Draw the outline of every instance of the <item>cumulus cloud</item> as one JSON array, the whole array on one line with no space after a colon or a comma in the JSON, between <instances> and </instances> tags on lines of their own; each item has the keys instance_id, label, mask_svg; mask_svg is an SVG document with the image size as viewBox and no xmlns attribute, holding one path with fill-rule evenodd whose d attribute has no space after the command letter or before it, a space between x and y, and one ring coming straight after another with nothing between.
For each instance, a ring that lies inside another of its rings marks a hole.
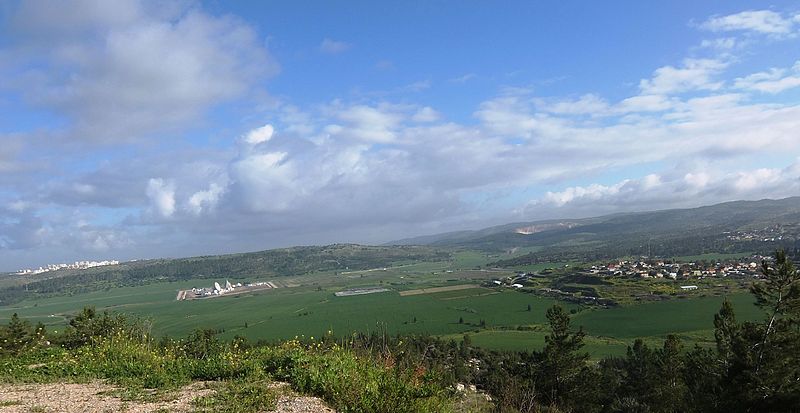
<instances>
[{"instance_id":1,"label":"cumulus cloud","mask_svg":"<svg viewBox=\"0 0 800 413\"><path fill-rule=\"evenodd\" d=\"M244 137L244 141L250 145L254 145L268 141L271 139L274 132L273 126L269 124L263 126L250 131Z\"/></svg>"},{"instance_id":2,"label":"cumulus cloud","mask_svg":"<svg viewBox=\"0 0 800 413\"><path fill-rule=\"evenodd\" d=\"M396 136L395 129L400 123L402 116L388 108L378 108L362 105L357 105L337 111L336 117L347 125L347 128L335 129L335 134L341 135L368 142L381 142L385 143L392 142Z\"/></svg>"},{"instance_id":3,"label":"cumulus cloud","mask_svg":"<svg viewBox=\"0 0 800 413\"><path fill-rule=\"evenodd\" d=\"M588 92L565 96L542 96L534 90L510 87L474 105L473 119L456 121L444 115L450 108L379 99L374 95L301 106L284 99L246 113L242 121L208 133L214 144L198 150L206 136L193 136L186 143L148 144L110 155L109 161L86 167L79 160L35 174L0 193L0 248L20 250L70 245L80 251L121 252L127 247L163 255L163 246L173 245L178 254L337 241L384 241L425 228L448 229L491 218L506 220L522 195L541 194L520 210L525 219L698 205L732 199L797 195L800 163L781 169L769 164L777 147L784 154L800 153L800 105L769 96L792 87L800 66L766 69L750 75L725 76L737 59L727 56L695 57L656 69L627 97ZM55 18L39 3L24 3L33 11L18 12L17 21L32 23L32 28L17 27L31 47L54 51L47 60L59 69L40 78L47 87L28 93L29 101L67 114L74 134L81 129L82 139L140 137L161 127L193 126L203 110L247 94L248 85L260 82L274 64L252 29L234 18L211 16L196 8L154 11L145 2L131 1L119 9L63 16L68 23L36 28ZM0 145L0 178L19 165L23 149ZM693 52L705 54L741 46L738 38ZM430 80L399 88L405 93L430 87ZM592 179L608 171L628 179L604 181ZM101 34L99 45L89 41L86 33ZM157 136L167 141L181 133L162 133ZM107 81L113 93L99 87ZM180 51L165 57L165 49ZM43 45L55 37L54 47Z\"/></svg>"},{"instance_id":4,"label":"cumulus cloud","mask_svg":"<svg viewBox=\"0 0 800 413\"><path fill-rule=\"evenodd\" d=\"M132 141L155 132L184 127L214 105L245 95L254 82L277 71L277 67L252 28L236 18L211 16L195 8L179 8L175 2L165 6L143 1L123 1L110 6L107 2L83 0L65 6L62 2L42 1L24 2L12 19L16 34L7 51L15 63L6 75L7 84L21 92L30 104L67 114L72 124L70 138L106 142Z\"/></svg>"},{"instance_id":5,"label":"cumulus cloud","mask_svg":"<svg viewBox=\"0 0 800 413\"><path fill-rule=\"evenodd\" d=\"M346 42L333 40L325 37L319 46L319 50L324 53L329 54L337 54L342 53L352 48L352 44Z\"/></svg>"},{"instance_id":6,"label":"cumulus cloud","mask_svg":"<svg viewBox=\"0 0 800 413\"><path fill-rule=\"evenodd\" d=\"M713 80L714 76L727 67L728 63L715 59L685 59L680 67L666 66L656 69L651 79L642 79L639 86L642 94L650 95L671 94L695 90L717 90L721 88L722 82Z\"/></svg>"},{"instance_id":7,"label":"cumulus cloud","mask_svg":"<svg viewBox=\"0 0 800 413\"><path fill-rule=\"evenodd\" d=\"M190 212L195 215L200 215L215 208L224 192L225 188L223 186L216 183L211 183L208 190L196 192L190 196L187 202L187 207Z\"/></svg>"},{"instance_id":8,"label":"cumulus cloud","mask_svg":"<svg viewBox=\"0 0 800 413\"><path fill-rule=\"evenodd\" d=\"M519 213L530 216L544 212L564 216L571 214L584 215L589 211L615 212L648 209L662 209L698 206L716 202L745 199L781 198L800 194L800 158L793 163L783 168L761 168L720 173L700 170L686 173L682 175L676 171L663 175L651 174L641 178L623 180L613 184L594 184L570 187L560 191L547 192L543 197L530 201Z\"/></svg>"},{"instance_id":9,"label":"cumulus cloud","mask_svg":"<svg viewBox=\"0 0 800 413\"><path fill-rule=\"evenodd\" d=\"M594 94L586 94L575 100L559 101L545 107L545 110L557 114L605 114L609 109L609 104L602 98Z\"/></svg>"},{"instance_id":10,"label":"cumulus cloud","mask_svg":"<svg viewBox=\"0 0 800 413\"><path fill-rule=\"evenodd\" d=\"M772 94L779 93L800 86L800 60L794 64L789 74L789 70L781 68L772 68L767 71L752 74L745 77L737 78L734 82L735 87L737 88Z\"/></svg>"},{"instance_id":11,"label":"cumulus cloud","mask_svg":"<svg viewBox=\"0 0 800 413\"><path fill-rule=\"evenodd\" d=\"M151 211L165 218L171 217L175 211L175 207L176 203L175 198L175 188L174 183L169 183L160 178L151 178L148 182L146 190L146 194L150 201L151 205Z\"/></svg>"},{"instance_id":12,"label":"cumulus cloud","mask_svg":"<svg viewBox=\"0 0 800 413\"><path fill-rule=\"evenodd\" d=\"M441 116L438 112L429 106L426 106L421 108L413 115L411 119L416 122L433 122L439 120Z\"/></svg>"}]
</instances>

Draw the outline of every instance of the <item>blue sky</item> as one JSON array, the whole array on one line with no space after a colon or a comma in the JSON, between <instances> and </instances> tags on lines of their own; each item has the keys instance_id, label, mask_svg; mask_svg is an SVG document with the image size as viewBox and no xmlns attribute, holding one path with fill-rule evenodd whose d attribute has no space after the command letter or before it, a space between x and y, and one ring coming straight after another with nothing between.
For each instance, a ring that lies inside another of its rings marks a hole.
<instances>
[{"instance_id":1,"label":"blue sky","mask_svg":"<svg viewBox=\"0 0 800 413\"><path fill-rule=\"evenodd\" d=\"M341 242L376 243L411 236L508 222L694 206L739 199L781 198L800 194L800 6L792 2L657 2L404 2L283 2L38 0L5 2L0 7L0 233L0 271L80 259L123 259L233 252L290 245Z\"/></svg>"}]
</instances>

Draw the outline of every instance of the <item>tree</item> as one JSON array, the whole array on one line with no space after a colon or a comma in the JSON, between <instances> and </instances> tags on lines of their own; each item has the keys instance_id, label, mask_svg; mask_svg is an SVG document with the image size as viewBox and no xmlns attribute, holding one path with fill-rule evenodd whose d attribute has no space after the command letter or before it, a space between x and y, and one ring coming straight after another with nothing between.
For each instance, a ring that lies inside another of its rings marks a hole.
<instances>
[{"instance_id":1,"label":"tree","mask_svg":"<svg viewBox=\"0 0 800 413\"><path fill-rule=\"evenodd\" d=\"M736 320L732 304L726 299L725 299L719 312L714 316L715 336L717 352L725 364L725 368L727 369L729 361L732 356L734 341L737 336L739 327Z\"/></svg>"},{"instance_id":2,"label":"tree","mask_svg":"<svg viewBox=\"0 0 800 413\"><path fill-rule=\"evenodd\" d=\"M740 364L747 368L743 373L750 385L750 404L759 409L773 411L789 411L787 406L800 406L800 327L800 275L792 262L783 250L776 251L774 265L763 260L761 269L765 279L763 283L755 283L750 290L756 298L756 304L764 310L767 317L763 324L745 323L742 328L742 339L749 344L750 352L738 355Z\"/></svg>"},{"instance_id":3,"label":"tree","mask_svg":"<svg viewBox=\"0 0 800 413\"><path fill-rule=\"evenodd\" d=\"M656 352L656 369L658 380L655 390L656 399L654 405L654 410L664 412L683 412L687 410L684 404L686 392L686 385L683 380L685 365L683 355L683 345L675 335L669 334L664 342L663 347Z\"/></svg>"},{"instance_id":4,"label":"tree","mask_svg":"<svg viewBox=\"0 0 800 413\"><path fill-rule=\"evenodd\" d=\"M764 321L737 323L731 304L726 301L714 319L716 346L716 352L712 353L696 349L687 358L686 382L689 389L690 402L707 410L728 411L754 411L787 412L796 411L795 406L800 406L800 305L800 277L794 265L784 252L778 250L774 262L762 261L763 281L756 281L751 288L757 305L765 311Z\"/></svg>"},{"instance_id":5,"label":"tree","mask_svg":"<svg viewBox=\"0 0 800 413\"><path fill-rule=\"evenodd\" d=\"M541 363L539 367L539 377L537 381L547 404L553 404L563 406L569 406L575 401L567 396L574 396L581 380L580 376L586 365L589 355L581 350L584 345L583 341L585 334L581 328L576 332L571 332L569 315L562 307L555 305L547 310L546 316L550 326L550 334L545 337L546 344L541 354Z\"/></svg>"},{"instance_id":6,"label":"tree","mask_svg":"<svg viewBox=\"0 0 800 413\"><path fill-rule=\"evenodd\" d=\"M13 313L9 323L6 328L6 332L3 345L4 352L7 351L13 354L18 354L30 344L33 338L30 323L26 320L21 320L17 313Z\"/></svg>"}]
</instances>

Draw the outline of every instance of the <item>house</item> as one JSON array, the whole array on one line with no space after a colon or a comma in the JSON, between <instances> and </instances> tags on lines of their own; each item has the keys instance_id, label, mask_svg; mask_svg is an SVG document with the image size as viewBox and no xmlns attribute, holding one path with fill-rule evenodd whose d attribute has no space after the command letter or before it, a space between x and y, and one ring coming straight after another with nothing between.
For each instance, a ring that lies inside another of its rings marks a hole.
<instances>
[{"instance_id":1,"label":"house","mask_svg":"<svg viewBox=\"0 0 800 413\"><path fill-rule=\"evenodd\" d=\"M698 286L694 285L689 285L685 286L681 286L680 288L683 290L697 290L698 288Z\"/></svg>"}]
</instances>

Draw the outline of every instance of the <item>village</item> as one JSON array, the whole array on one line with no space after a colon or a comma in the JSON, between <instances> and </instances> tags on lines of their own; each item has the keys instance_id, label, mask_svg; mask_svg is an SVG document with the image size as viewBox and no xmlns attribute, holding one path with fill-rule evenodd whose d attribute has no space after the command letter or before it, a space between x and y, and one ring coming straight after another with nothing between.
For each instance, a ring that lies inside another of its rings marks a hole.
<instances>
[{"instance_id":1,"label":"village","mask_svg":"<svg viewBox=\"0 0 800 413\"><path fill-rule=\"evenodd\" d=\"M650 259L645 258L633 261L623 260L614 261L607 264L593 265L589 268L581 271L585 274L607 277L669 278L675 280L680 279L735 276L746 277L759 277L761 264L764 259L770 262L771 258L758 255L748 257L735 260L723 260L710 263L704 261L686 262L671 262L666 260Z\"/></svg>"},{"instance_id":2,"label":"village","mask_svg":"<svg viewBox=\"0 0 800 413\"><path fill-rule=\"evenodd\" d=\"M713 261L700 260L687 262L678 262L662 259L643 257L631 260L616 260L605 263L571 267L568 263L558 268L548 268L536 273L520 271L513 275L499 279L486 280L480 285L486 288L507 288L554 298L573 303L613 307L618 305L617 299L600 293L597 287L604 285L612 285L613 280L673 280L675 284L671 294L658 293L659 289L651 290L644 285L630 292L632 300L664 300L676 294L686 294L701 288L698 284L707 285L703 283L693 283L692 280L702 280L706 278L726 278L751 279L762 278L761 261L772 262L772 258L759 255L752 255L736 259Z\"/></svg>"},{"instance_id":3,"label":"village","mask_svg":"<svg viewBox=\"0 0 800 413\"><path fill-rule=\"evenodd\" d=\"M786 239L797 239L797 236L800 232L800 225L794 223L792 224L781 224L773 225L758 229L733 231L727 231L722 233L727 239L735 241L752 241L771 242L780 241Z\"/></svg>"},{"instance_id":4,"label":"village","mask_svg":"<svg viewBox=\"0 0 800 413\"><path fill-rule=\"evenodd\" d=\"M77 261L71 264L64 263L56 264L50 264L33 269L29 268L19 270L15 275L35 275L53 271L56 271L64 269L71 269L84 270L86 269L104 266L117 265L121 263L116 260L104 260L102 261Z\"/></svg>"}]
</instances>

